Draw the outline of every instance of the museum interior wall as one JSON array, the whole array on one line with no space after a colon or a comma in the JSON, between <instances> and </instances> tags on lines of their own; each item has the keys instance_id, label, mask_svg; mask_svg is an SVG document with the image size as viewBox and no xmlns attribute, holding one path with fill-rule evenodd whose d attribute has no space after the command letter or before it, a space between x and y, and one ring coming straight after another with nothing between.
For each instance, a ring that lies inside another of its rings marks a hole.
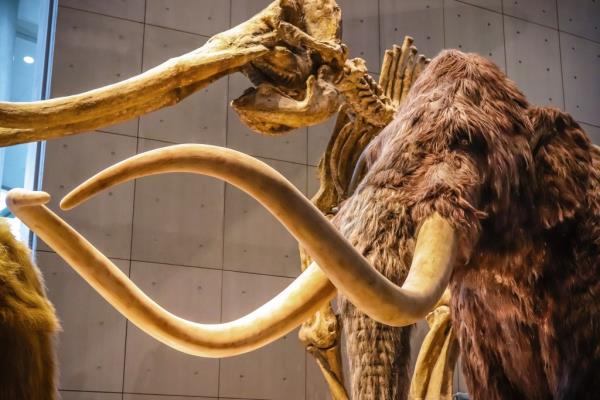
<instances>
[{"instance_id":1,"label":"museum interior wall","mask_svg":"<svg viewBox=\"0 0 600 400\"><path fill-rule=\"evenodd\" d=\"M297 244L282 226L253 200L240 191L211 178L187 175L164 175L122 185L61 216L106 254L150 296L181 317L209 323L232 320L254 309L284 288L300 271ZM477 52L491 58L524 90L531 102L565 109L577 119L596 143L600 145L600 75L599 3L589 0L480 0L464 1L442 0L337 0L343 12L344 38L352 56L365 58L370 71L377 76L383 51L410 34L421 52L432 58L443 47ZM314 362L297 339L295 331L272 344L249 354L220 360L199 358L179 353L154 340L127 321L40 241L36 258L45 277L51 301L55 304L64 328L59 337L60 387L64 400L130 400L190 398L199 399L326 399L328 390ZM244 126L227 104L249 86L239 73L220 80L180 104L101 131L47 142L43 189L53 195L52 210L60 210L56 201L92 174L131 155L175 143L195 142L225 146L256 156L281 172L308 197L319 187L315 169L332 130L333 121L278 137L259 136ZM200 46L211 36L245 20L270 2L265 0L61 0L59 4L52 87L53 97L71 94L119 81ZM414 342L419 343L426 329L425 324L415 331ZM462 378L456 374L455 389L466 391Z\"/></svg>"}]
</instances>

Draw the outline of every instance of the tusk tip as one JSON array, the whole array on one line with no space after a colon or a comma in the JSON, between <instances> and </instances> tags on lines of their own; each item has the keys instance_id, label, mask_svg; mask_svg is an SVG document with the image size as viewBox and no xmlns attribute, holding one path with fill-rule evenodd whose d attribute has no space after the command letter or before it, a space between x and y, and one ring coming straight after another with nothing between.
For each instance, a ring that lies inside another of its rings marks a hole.
<instances>
[{"instance_id":1,"label":"tusk tip","mask_svg":"<svg viewBox=\"0 0 600 400\"><path fill-rule=\"evenodd\" d=\"M49 194L45 192L41 191L32 191L24 189L17 188L9 191L6 198L6 203L8 208L12 211L24 207L47 204L51 198Z\"/></svg>"},{"instance_id":2,"label":"tusk tip","mask_svg":"<svg viewBox=\"0 0 600 400\"><path fill-rule=\"evenodd\" d=\"M104 185L94 178L90 178L89 180L81 184L72 190L63 197L59 204L60 208L65 211L70 210L80 205L88 200L100 191L110 186L110 183Z\"/></svg>"},{"instance_id":3,"label":"tusk tip","mask_svg":"<svg viewBox=\"0 0 600 400\"><path fill-rule=\"evenodd\" d=\"M61 200L59 205L61 209L65 211L70 210L75 207L82 202L79 198L77 188L69 193Z\"/></svg>"}]
</instances>

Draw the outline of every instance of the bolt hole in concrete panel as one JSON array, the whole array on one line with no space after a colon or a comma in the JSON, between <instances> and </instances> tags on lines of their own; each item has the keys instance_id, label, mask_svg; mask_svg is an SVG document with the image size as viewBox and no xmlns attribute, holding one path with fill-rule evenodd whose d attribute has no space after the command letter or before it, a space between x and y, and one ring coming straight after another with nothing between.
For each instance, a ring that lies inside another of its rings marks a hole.
<instances>
[{"instance_id":1,"label":"bolt hole in concrete panel","mask_svg":"<svg viewBox=\"0 0 600 400\"><path fill-rule=\"evenodd\" d=\"M445 46L448 48L457 48L463 51L475 52L486 56L499 66L502 70L505 70L504 43L502 20L502 15L482 8L456 1L448 0L445 3Z\"/></svg>"},{"instance_id":2,"label":"bolt hole in concrete panel","mask_svg":"<svg viewBox=\"0 0 600 400\"><path fill-rule=\"evenodd\" d=\"M501 12L502 10L502 0L460 0L464 3L467 3L472 5L490 10L497 12Z\"/></svg>"},{"instance_id":3,"label":"bolt hole in concrete panel","mask_svg":"<svg viewBox=\"0 0 600 400\"><path fill-rule=\"evenodd\" d=\"M558 32L549 28L508 16L504 18L504 27L506 48L507 72L510 78L514 80L525 93L531 103L542 105L548 104L563 108L562 84L560 69L560 56Z\"/></svg>"},{"instance_id":4,"label":"bolt hole in concrete panel","mask_svg":"<svg viewBox=\"0 0 600 400\"><path fill-rule=\"evenodd\" d=\"M600 0L557 0L558 10L558 15L560 30L567 32L593 40L600 41Z\"/></svg>"},{"instance_id":5,"label":"bolt hole in concrete panel","mask_svg":"<svg viewBox=\"0 0 600 400\"><path fill-rule=\"evenodd\" d=\"M567 111L572 114L575 119L594 125L600 126L600 116L597 111L600 103L600 80L598 76L600 69L600 44L562 32L560 34L562 54L563 79L565 98L565 106Z\"/></svg>"},{"instance_id":6,"label":"bolt hole in concrete panel","mask_svg":"<svg viewBox=\"0 0 600 400\"><path fill-rule=\"evenodd\" d=\"M443 47L443 2L439 0L380 0L380 7L381 55L387 49L391 48L393 44L401 44L406 35L412 36L420 53L424 54L428 57L434 57Z\"/></svg>"},{"instance_id":7,"label":"bolt hole in concrete panel","mask_svg":"<svg viewBox=\"0 0 600 400\"><path fill-rule=\"evenodd\" d=\"M378 17L379 17L377 4L369 1L336 0L342 11L343 33L343 42L348 45L350 53L350 57L359 57L365 59L369 71L378 72L380 67L379 42L379 24Z\"/></svg>"},{"instance_id":8,"label":"bolt hole in concrete panel","mask_svg":"<svg viewBox=\"0 0 600 400\"><path fill-rule=\"evenodd\" d=\"M153 139L179 143L203 143L224 146L226 141L226 133L225 129L227 114L227 77L213 83L199 94L188 97L174 107L169 107L146 115L140 118L139 131L139 136L148 139ZM186 53L202 46L207 38L198 35L147 25L145 31L143 50L143 69L147 70L160 64L171 58Z\"/></svg>"},{"instance_id":9,"label":"bolt hole in concrete panel","mask_svg":"<svg viewBox=\"0 0 600 400\"><path fill-rule=\"evenodd\" d=\"M503 8L505 14L519 18L528 21L544 25L550 27L557 28L557 17L555 0L522 0L520 1L504 1Z\"/></svg>"},{"instance_id":10,"label":"bolt hole in concrete panel","mask_svg":"<svg viewBox=\"0 0 600 400\"><path fill-rule=\"evenodd\" d=\"M297 339L297 329L289 334L261 349L239 356L222 359L220 363L220 396L230 398L273 399L302 400L310 398L305 396L305 348ZM227 321L238 318L262 304L292 282L292 278L287 278L240 272L223 271L222 321ZM241 291L246 292L240 302L240 295Z\"/></svg>"},{"instance_id":11,"label":"bolt hole in concrete panel","mask_svg":"<svg viewBox=\"0 0 600 400\"><path fill-rule=\"evenodd\" d=\"M218 360L188 355L174 350L157 341L130 323L127 330L126 347L125 377L124 388L126 392L189 396L218 396L218 384L219 364ZM154 300L167 309L183 318L208 323L216 323L220 321L221 311L219 300L221 298L222 274L221 270L133 261L131 265L131 279ZM194 371L203 371L199 376ZM200 286L207 290L196 290Z\"/></svg>"},{"instance_id":12,"label":"bolt hole in concrete panel","mask_svg":"<svg viewBox=\"0 0 600 400\"><path fill-rule=\"evenodd\" d=\"M64 7L61 7L58 14L54 53L54 61L52 73L52 97L65 96L96 88L140 74L144 28L142 24L126 20ZM102 128L103 131L137 137L138 124L137 118L119 124Z\"/></svg>"},{"instance_id":13,"label":"bolt hole in concrete panel","mask_svg":"<svg viewBox=\"0 0 600 400\"><path fill-rule=\"evenodd\" d=\"M230 13L228 1L216 0L205 0L201 1L191 0L148 0L146 6L146 23L154 25L206 36L211 36L225 30L229 27L229 17Z\"/></svg>"}]
</instances>

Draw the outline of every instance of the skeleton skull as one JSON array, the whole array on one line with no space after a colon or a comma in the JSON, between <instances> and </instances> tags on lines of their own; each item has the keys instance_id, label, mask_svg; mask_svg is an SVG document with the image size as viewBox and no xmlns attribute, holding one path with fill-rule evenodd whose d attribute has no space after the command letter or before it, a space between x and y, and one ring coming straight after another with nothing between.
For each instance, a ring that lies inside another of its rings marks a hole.
<instances>
[{"instance_id":1,"label":"skeleton skull","mask_svg":"<svg viewBox=\"0 0 600 400\"><path fill-rule=\"evenodd\" d=\"M170 60L142 74L118 83L72 96L30 103L14 103L0 102L0 146L4 146L59 137L91 130L130 119L176 103L221 77L236 72L244 72L257 87L255 95L246 94L235 103L235 108L250 127L265 133L274 133L317 123L327 118L336 111L339 104L339 95L324 79L331 78L342 73L346 55L344 48L340 43L340 26L341 12L335 1L280 0L274 2L252 18L229 30L215 35L201 48ZM273 92L277 87L278 103L272 106L265 105L264 94Z\"/></svg>"}]
</instances>

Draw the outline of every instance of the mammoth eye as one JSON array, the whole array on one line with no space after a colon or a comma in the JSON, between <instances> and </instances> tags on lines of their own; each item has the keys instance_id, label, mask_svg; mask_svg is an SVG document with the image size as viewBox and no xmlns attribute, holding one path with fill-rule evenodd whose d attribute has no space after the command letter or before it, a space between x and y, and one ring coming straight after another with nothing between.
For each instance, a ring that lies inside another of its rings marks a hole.
<instances>
[{"instance_id":1,"label":"mammoth eye","mask_svg":"<svg viewBox=\"0 0 600 400\"><path fill-rule=\"evenodd\" d=\"M477 152L486 152L486 145L484 140L481 135L474 134L470 134L467 132L459 132L455 137L451 146L456 149L462 149Z\"/></svg>"},{"instance_id":2,"label":"mammoth eye","mask_svg":"<svg viewBox=\"0 0 600 400\"><path fill-rule=\"evenodd\" d=\"M471 140L470 136L467 132L463 131L459 131L461 132L457 132L452 141L452 147L466 148L470 146L471 144Z\"/></svg>"}]
</instances>

